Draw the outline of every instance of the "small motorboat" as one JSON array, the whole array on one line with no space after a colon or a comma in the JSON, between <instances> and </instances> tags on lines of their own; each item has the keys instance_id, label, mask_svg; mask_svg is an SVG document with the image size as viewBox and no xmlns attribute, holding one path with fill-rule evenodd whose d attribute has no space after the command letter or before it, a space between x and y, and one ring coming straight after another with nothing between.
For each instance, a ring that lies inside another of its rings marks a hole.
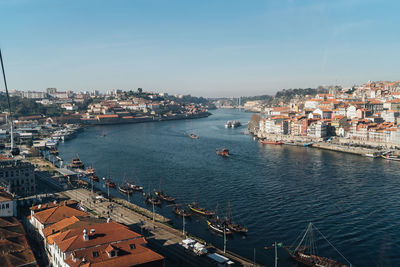
<instances>
[{"instance_id":1,"label":"small motorboat","mask_svg":"<svg viewBox=\"0 0 400 267\"><path fill-rule=\"evenodd\" d=\"M221 156L224 157L228 157L229 155L229 150L225 148L224 148L220 150L218 149L216 150L216 154Z\"/></svg>"}]
</instances>

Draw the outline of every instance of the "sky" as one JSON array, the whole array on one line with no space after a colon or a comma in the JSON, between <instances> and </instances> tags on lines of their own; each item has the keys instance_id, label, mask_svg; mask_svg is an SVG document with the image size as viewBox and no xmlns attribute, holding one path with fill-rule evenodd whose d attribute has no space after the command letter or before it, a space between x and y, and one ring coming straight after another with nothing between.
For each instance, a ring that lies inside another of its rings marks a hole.
<instances>
[{"instance_id":1,"label":"sky","mask_svg":"<svg viewBox=\"0 0 400 267\"><path fill-rule=\"evenodd\" d=\"M49 87L55 87L61 90L100 90L119 89L128 90L140 87L146 90L210 97L272 94L281 89L315 87L319 85L336 85L349 86L372 80L399 80L400 38L399 1L365 0L135 0L115 0L111 1L95 0L0 0L0 44L6 69L9 89L42 91Z\"/></svg>"}]
</instances>

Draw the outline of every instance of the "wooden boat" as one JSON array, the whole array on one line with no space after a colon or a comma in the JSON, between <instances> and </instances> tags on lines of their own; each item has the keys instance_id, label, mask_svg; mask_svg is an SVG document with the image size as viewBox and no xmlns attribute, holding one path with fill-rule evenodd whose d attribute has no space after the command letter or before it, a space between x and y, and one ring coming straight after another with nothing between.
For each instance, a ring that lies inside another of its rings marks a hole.
<instances>
[{"instance_id":1,"label":"wooden boat","mask_svg":"<svg viewBox=\"0 0 400 267\"><path fill-rule=\"evenodd\" d=\"M192 133L188 136L191 138L194 139L198 139L200 138L196 135Z\"/></svg>"},{"instance_id":2,"label":"wooden boat","mask_svg":"<svg viewBox=\"0 0 400 267\"><path fill-rule=\"evenodd\" d=\"M224 157L228 157L229 155L229 150L225 148L224 148L220 150L217 149L216 152L216 154L221 156Z\"/></svg>"},{"instance_id":3,"label":"wooden boat","mask_svg":"<svg viewBox=\"0 0 400 267\"><path fill-rule=\"evenodd\" d=\"M248 229L233 222L231 214L230 202L228 200L228 214L226 219L225 217L225 221L226 227L233 231L233 232L240 233L244 234L248 232Z\"/></svg>"},{"instance_id":4,"label":"wooden boat","mask_svg":"<svg viewBox=\"0 0 400 267\"><path fill-rule=\"evenodd\" d=\"M110 188L116 188L116 184L110 179L106 179L105 182L106 186Z\"/></svg>"},{"instance_id":5,"label":"wooden boat","mask_svg":"<svg viewBox=\"0 0 400 267\"><path fill-rule=\"evenodd\" d=\"M127 186L133 190L133 191L137 191L139 192L143 191L143 187L138 185L134 185L136 184L129 182L128 181Z\"/></svg>"},{"instance_id":6,"label":"wooden boat","mask_svg":"<svg viewBox=\"0 0 400 267\"><path fill-rule=\"evenodd\" d=\"M244 227L234 223L232 221L228 220L226 222L227 229L228 228L233 231L238 233L242 233L244 234L248 232L248 229Z\"/></svg>"},{"instance_id":7,"label":"wooden boat","mask_svg":"<svg viewBox=\"0 0 400 267\"><path fill-rule=\"evenodd\" d=\"M201 215L206 216L213 216L215 213L212 211L207 210L204 208L199 207L197 203L195 202L193 203L188 205L189 209L194 212Z\"/></svg>"},{"instance_id":8,"label":"wooden boat","mask_svg":"<svg viewBox=\"0 0 400 267\"><path fill-rule=\"evenodd\" d=\"M160 191L155 191L155 195L161 200L172 203L173 202L175 201L175 198L172 197L165 194L163 191L159 190Z\"/></svg>"},{"instance_id":9,"label":"wooden boat","mask_svg":"<svg viewBox=\"0 0 400 267\"><path fill-rule=\"evenodd\" d=\"M312 223L309 224L300 242L294 250L292 250L288 247L284 247L285 249L293 259L308 266L315 267L345 267L352 266L350 262L341 254L339 253L347 262L350 265L345 265L335 260L328 258L316 255L317 251L312 238L316 236L312 233L314 227L328 243L331 246L337 251L338 251ZM305 246L307 242L307 246Z\"/></svg>"},{"instance_id":10,"label":"wooden boat","mask_svg":"<svg viewBox=\"0 0 400 267\"><path fill-rule=\"evenodd\" d=\"M161 205L161 201L150 194L147 194L145 202L148 204L155 205Z\"/></svg>"},{"instance_id":11,"label":"wooden boat","mask_svg":"<svg viewBox=\"0 0 400 267\"><path fill-rule=\"evenodd\" d=\"M133 189L132 189L126 185L120 185L118 188L120 192L121 193L125 195L129 195L133 194Z\"/></svg>"},{"instance_id":12,"label":"wooden boat","mask_svg":"<svg viewBox=\"0 0 400 267\"><path fill-rule=\"evenodd\" d=\"M191 216L191 213L185 209L176 207L174 207L173 212L177 215L183 217L187 217Z\"/></svg>"},{"instance_id":13,"label":"wooden boat","mask_svg":"<svg viewBox=\"0 0 400 267\"><path fill-rule=\"evenodd\" d=\"M278 145L282 145L284 143L281 141L265 140L259 140L259 143L264 144Z\"/></svg>"},{"instance_id":14,"label":"wooden boat","mask_svg":"<svg viewBox=\"0 0 400 267\"><path fill-rule=\"evenodd\" d=\"M214 218L216 219L207 220L208 227L213 231L220 234L230 235L232 234L231 230L228 229L225 224L224 221L222 221L217 218Z\"/></svg>"}]
</instances>

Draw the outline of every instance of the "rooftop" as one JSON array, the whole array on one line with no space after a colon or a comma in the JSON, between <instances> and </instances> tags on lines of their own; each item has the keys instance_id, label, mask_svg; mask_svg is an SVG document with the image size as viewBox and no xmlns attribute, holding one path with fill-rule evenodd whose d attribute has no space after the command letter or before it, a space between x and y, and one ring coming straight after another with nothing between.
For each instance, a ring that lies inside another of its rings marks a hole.
<instances>
[{"instance_id":1,"label":"rooftop","mask_svg":"<svg viewBox=\"0 0 400 267\"><path fill-rule=\"evenodd\" d=\"M27 241L25 236L25 232L21 223L14 217L2 217L0 220L0 259L1 265L6 267L10 266L36 266L36 260L32 251Z\"/></svg>"},{"instance_id":2,"label":"rooftop","mask_svg":"<svg viewBox=\"0 0 400 267\"><path fill-rule=\"evenodd\" d=\"M55 223L63 219L74 216L88 216L85 212L77 210L67 206L59 206L52 208L41 211L34 214L33 215L39 222L46 225Z\"/></svg>"}]
</instances>

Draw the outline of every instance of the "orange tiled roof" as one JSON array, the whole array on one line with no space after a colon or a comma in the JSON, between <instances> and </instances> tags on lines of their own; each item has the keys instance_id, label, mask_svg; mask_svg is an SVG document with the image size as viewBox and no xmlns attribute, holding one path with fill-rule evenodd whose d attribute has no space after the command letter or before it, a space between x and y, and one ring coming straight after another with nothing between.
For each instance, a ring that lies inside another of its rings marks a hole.
<instances>
[{"instance_id":1,"label":"orange tiled roof","mask_svg":"<svg viewBox=\"0 0 400 267\"><path fill-rule=\"evenodd\" d=\"M113 266L141 266L151 262L156 266L163 266L164 257L146 247L147 242L142 236L140 238L118 242L112 245L104 244L99 246L81 250L74 251L75 262L71 256L64 261L71 267L84 266L96 267ZM116 252L116 256L111 258L109 256L107 252L110 248L111 246ZM83 262L83 258L85 258L85 262Z\"/></svg>"},{"instance_id":2,"label":"orange tiled roof","mask_svg":"<svg viewBox=\"0 0 400 267\"><path fill-rule=\"evenodd\" d=\"M63 219L74 216L88 216L88 214L82 211L68 207L69 206L60 206L52 208L43 211L37 212L33 215L39 222L45 225L52 224L57 222Z\"/></svg>"},{"instance_id":3,"label":"orange tiled roof","mask_svg":"<svg viewBox=\"0 0 400 267\"><path fill-rule=\"evenodd\" d=\"M84 227L72 229L68 230L57 235L53 237L53 241L56 242L61 251L65 252L84 248L117 241L138 238L142 236L132 231L127 227L115 222L111 222L109 223L104 223L90 226L90 228L95 230L95 234L90 234L88 242L84 240L82 232Z\"/></svg>"}]
</instances>

